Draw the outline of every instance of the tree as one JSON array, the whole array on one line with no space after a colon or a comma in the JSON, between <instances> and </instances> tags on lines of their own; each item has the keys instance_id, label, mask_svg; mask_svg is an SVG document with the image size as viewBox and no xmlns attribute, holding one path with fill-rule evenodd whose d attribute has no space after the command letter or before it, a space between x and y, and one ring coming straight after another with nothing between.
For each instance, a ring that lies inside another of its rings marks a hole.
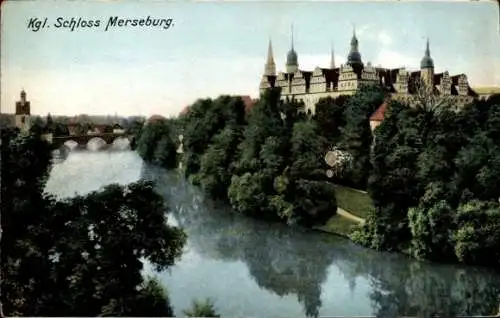
<instances>
[{"instance_id":1,"label":"tree","mask_svg":"<svg viewBox=\"0 0 500 318\"><path fill-rule=\"evenodd\" d=\"M43 120L38 116L34 116L32 121L31 123L30 132L36 135L40 135L45 132Z\"/></svg>"},{"instance_id":2,"label":"tree","mask_svg":"<svg viewBox=\"0 0 500 318\"><path fill-rule=\"evenodd\" d=\"M153 162L158 165L165 168L170 169L175 168L177 160L176 156L176 146L174 142L170 138L167 134L161 137L161 138L156 147L154 154L154 158Z\"/></svg>"},{"instance_id":3,"label":"tree","mask_svg":"<svg viewBox=\"0 0 500 318\"><path fill-rule=\"evenodd\" d=\"M200 301L195 299L194 301L193 299L192 307L189 309L184 310L183 313L188 317L220 317L220 315L216 313L216 310L213 302L211 299L207 299L204 301Z\"/></svg>"},{"instance_id":4,"label":"tree","mask_svg":"<svg viewBox=\"0 0 500 318\"><path fill-rule=\"evenodd\" d=\"M409 106L391 102L386 113L384 122L375 131L376 141L372 153L372 171L369 181L369 191L376 208L374 213L367 218L365 226L352 236L355 241L374 248L404 250L416 257L444 261L459 261L467 263L494 266L498 264L496 259L498 218L497 211L500 194L498 177L500 164L500 128L500 105L479 101L457 112L457 107L448 103L446 94L442 100L433 93L420 91Z\"/></svg>"},{"instance_id":5,"label":"tree","mask_svg":"<svg viewBox=\"0 0 500 318\"><path fill-rule=\"evenodd\" d=\"M280 219L288 224L299 223L308 226L318 223L323 223L336 212L336 205L333 185L325 181L326 164L324 163L323 156L327 140L319 134L319 128L315 121L301 115L301 104L292 100L281 103L279 99L279 90L270 89L263 94L259 102L251 111L244 134L244 138L239 148L241 153L228 192L229 200L236 211L268 219Z\"/></svg>"},{"instance_id":6,"label":"tree","mask_svg":"<svg viewBox=\"0 0 500 318\"><path fill-rule=\"evenodd\" d=\"M171 138L171 128L169 124L166 120L161 120L149 123L142 129L140 137L137 142L137 150L139 154L145 161L152 162L154 161L159 164L166 164L170 169L172 166L172 162L175 162L176 151L174 142Z\"/></svg>"},{"instance_id":7,"label":"tree","mask_svg":"<svg viewBox=\"0 0 500 318\"><path fill-rule=\"evenodd\" d=\"M201 161L200 174L200 182L205 191L215 198L224 200L227 199L227 191L231 182L231 178L234 171L234 166L233 162L236 158L237 154L236 150L242 138L242 133L241 128L235 128L228 126L218 134L213 137L213 142L202 156Z\"/></svg>"},{"instance_id":8,"label":"tree","mask_svg":"<svg viewBox=\"0 0 500 318\"><path fill-rule=\"evenodd\" d=\"M342 95L334 99L330 97L320 99L316 105L316 109L315 114L313 118L318 123L321 135L329 140L329 141L334 142L338 141L341 136L341 129L345 124L344 112L345 104L349 97Z\"/></svg>"},{"instance_id":9,"label":"tree","mask_svg":"<svg viewBox=\"0 0 500 318\"><path fill-rule=\"evenodd\" d=\"M236 175L232 175L231 183L228 189L228 198L233 208L238 212L253 216L259 217L263 219L277 219L277 216L270 207L268 195L265 191L267 178L264 174L257 172L253 173L247 172L240 176Z\"/></svg>"},{"instance_id":10,"label":"tree","mask_svg":"<svg viewBox=\"0 0 500 318\"><path fill-rule=\"evenodd\" d=\"M166 214L168 210L162 199L154 190L152 182L138 182L126 186L110 185L102 191L61 201L42 193L50 166L50 147L38 137L18 135L16 131L2 133L2 232L2 301L6 315L53 316L57 315L80 316L111 315L116 316L170 316L172 312L165 295L154 282L144 280L141 274L142 266L141 259L146 259L159 269L168 268L180 256L185 242L185 234L180 229L166 225Z\"/></svg>"},{"instance_id":11,"label":"tree","mask_svg":"<svg viewBox=\"0 0 500 318\"><path fill-rule=\"evenodd\" d=\"M419 78L414 80L414 87L415 85L414 93L410 96L409 105L422 110L426 112L434 114L438 114L443 111L456 110L459 108L454 106L454 102L451 95L437 94L433 85L428 85L421 79Z\"/></svg>"},{"instance_id":12,"label":"tree","mask_svg":"<svg viewBox=\"0 0 500 318\"><path fill-rule=\"evenodd\" d=\"M362 85L358 91L345 103L345 108L344 112L345 120L345 126L341 129L342 133L342 140L339 146L341 150L348 151L353 157L353 162L352 169L346 173L346 179L343 181L349 185L364 189L366 186L370 168L370 151L372 143L372 134L369 122L369 118L382 103L385 97L383 92L380 87L373 85Z\"/></svg>"},{"instance_id":13,"label":"tree","mask_svg":"<svg viewBox=\"0 0 500 318\"><path fill-rule=\"evenodd\" d=\"M397 102L390 102L383 123L374 131L376 142L373 147L371 156L372 170L368 184L368 190L375 206L375 212L367 218L364 229L354 235L353 239L359 243L378 249L397 249L409 243L411 235L408 225L408 209L412 206L416 206L421 195L421 188L416 175L417 167L415 160L421 151L427 132L425 127L429 127L425 121L427 117L423 116L421 110L411 108Z\"/></svg>"},{"instance_id":14,"label":"tree","mask_svg":"<svg viewBox=\"0 0 500 318\"><path fill-rule=\"evenodd\" d=\"M454 218L455 212L452 206L446 200L448 190L446 184L440 183L432 183L427 186L427 190L422 198L418 207L410 208L408 213L409 225L412 236L410 251L414 257L421 259L428 259L446 261L450 260L454 258L453 245L450 239L450 234L454 227Z\"/></svg>"},{"instance_id":15,"label":"tree","mask_svg":"<svg viewBox=\"0 0 500 318\"><path fill-rule=\"evenodd\" d=\"M189 107L190 111L182 117L181 121L182 125L181 129L183 133L184 155L185 160L186 174L190 175L198 173L201 167L201 158L211 143L213 138L223 130L228 127L238 130L240 126L244 124L245 120L245 110L243 100L239 97L222 96L212 101L211 99L199 100Z\"/></svg>"},{"instance_id":16,"label":"tree","mask_svg":"<svg viewBox=\"0 0 500 318\"><path fill-rule=\"evenodd\" d=\"M302 121L295 123L291 140L291 149L290 164L288 172L290 186L289 186L287 199L294 203L294 216L298 222L310 226L316 223L322 224L335 214L337 209L334 189L333 185L326 181L325 171L327 167L323 158L324 150L326 147L326 139L318 133L319 128L314 121Z\"/></svg>"},{"instance_id":17,"label":"tree","mask_svg":"<svg viewBox=\"0 0 500 318\"><path fill-rule=\"evenodd\" d=\"M463 262L469 264L477 264L496 267L497 269L500 264L500 207L498 202L489 202L473 200L470 202L460 205L456 217L457 228L452 237L455 242L455 252L458 259Z\"/></svg>"},{"instance_id":18,"label":"tree","mask_svg":"<svg viewBox=\"0 0 500 318\"><path fill-rule=\"evenodd\" d=\"M282 112L285 108L283 104L280 100L280 89L269 89L264 92L259 100L251 110L248 119L248 124L244 132L244 139L238 148L241 153L237 166L237 173L242 174L249 171L252 172L259 170L259 157L261 149L268 137L286 138L290 133L285 127ZM287 109L292 110L292 107L287 107Z\"/></svg>"}]
</instances>

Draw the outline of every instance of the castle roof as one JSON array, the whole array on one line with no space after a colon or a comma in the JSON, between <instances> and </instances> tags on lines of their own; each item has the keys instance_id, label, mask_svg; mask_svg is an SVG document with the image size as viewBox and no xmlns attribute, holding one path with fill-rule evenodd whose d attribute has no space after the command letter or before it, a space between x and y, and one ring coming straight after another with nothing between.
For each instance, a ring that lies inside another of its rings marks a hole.
<instances>
[{"instance_id":1,"label":"castle roof","mask_svg":"<svg viewBox=\"0 0 500 318\"><path fill-rule=\"evenodd\" d=\"M298 65L298 56L296 52L292 47L291 50L288 52L286 61L286 65L294 66Z\"/></svg>"},{"instance_id":2,"label":"castle roof","mask_svg":"<svg viewBox=\"0 0 500 318\"><path fill-rule=\"evenodd\" d=\"M350 51L347 58L347 64L350 65L357 65L357 64L361 65L362 63L361 55L359 52L358 45L359 43L355 33L355 31L353 28L353 35L351 41L351 46Z\"/></svg>"},{"instance_id":3,"label":"castle roof","mask_svg":"<svg viewBox=\"0 0 500 318\"><path fill-rule=\"evenodd\" d=\"M371 115L369 120L372 121L381 122L383 121L385 117L385 113L387 109L388 105L386 101L384 101L375 112Z\"/></svg>"}]
</instances>

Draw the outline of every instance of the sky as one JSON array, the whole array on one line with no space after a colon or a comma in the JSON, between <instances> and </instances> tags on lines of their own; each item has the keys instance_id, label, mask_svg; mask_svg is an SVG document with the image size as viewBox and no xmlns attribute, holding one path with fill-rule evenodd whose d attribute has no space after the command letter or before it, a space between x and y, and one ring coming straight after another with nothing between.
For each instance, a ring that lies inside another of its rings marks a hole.
<instances>
[{"instance_id":1,"label":"sky","mask_svg":"<svg viewBox=\"0 0 500 318\"><path fill-rule=\"evenodd\" d=\"M305 70L329 66L332 45L337 66L345 62L354 25L363 61L386 67L404 67L418 70L428 36L436 73L447 70L452 74L466 73L471 86L500 86L500 54L499 9L495 1L457 2L425 1L374 2L360 1L339 2L335 1L270 2L174 1L15 1L1 2L1 113L13 113L21 90L25 89L33 114L72 115L76 114L123 115L152 115L175 116L186 106L201 98L215 98L221 94L258 96L258 88L266 60L268 41L272 40L277 71L284 70L286 53L290 48L290 28L294 24L294 47L298 54L299 68ZM105 32L109 17L128 19L173 19L170 28L145 26L111 27ZM56 28L58 18L68 19L101 20L99 27L74 29ZM34 18L47 21L47 27L34 32L29 22Z\"/></svg>"}]
</instances>

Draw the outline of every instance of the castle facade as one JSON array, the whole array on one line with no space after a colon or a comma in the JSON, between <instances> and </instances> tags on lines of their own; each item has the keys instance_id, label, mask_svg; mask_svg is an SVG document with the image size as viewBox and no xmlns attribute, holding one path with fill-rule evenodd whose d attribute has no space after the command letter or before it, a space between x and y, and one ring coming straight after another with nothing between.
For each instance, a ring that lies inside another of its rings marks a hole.
<instances>
[{"instance_id":1,"label":"castle facade","mask_svg":"<svg viewBox=\"0 0 500 318\"><path fill-rule=\"evenodd\" d=\"M391 99L406 101L416 92L419 82L428 86L434 94L453 99L454 103L458 109L471 102L479 96L469 86L466 74L460 74L451 76L448 71L436 74L434 70L434 62L430 55L429 40L418 71L410 71L403 68L394 69L379 67L374 67L369 61L365 66L359 51L359 43L354 29L346 64L336 67L332 48L330 67L324 68L316 67L313 71L299 70L298 55L294 48L292 32L291 48L287 55L285 72L276 73L276 66L274 60L271 39L269 42L267 58L259 88L260 92L272 87L281 87L281 99L293 98L304 103L306 112L314 114L316 104L321 98L330 97L335 98L341 95L352 95L364 84L374 84L379 85L389 92Z\"/></svg>"}]
</instances>

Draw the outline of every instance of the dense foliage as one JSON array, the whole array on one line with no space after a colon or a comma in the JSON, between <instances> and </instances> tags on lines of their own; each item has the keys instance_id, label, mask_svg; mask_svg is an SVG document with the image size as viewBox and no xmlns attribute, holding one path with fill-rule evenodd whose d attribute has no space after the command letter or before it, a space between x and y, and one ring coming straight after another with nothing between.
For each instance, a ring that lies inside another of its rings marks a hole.
<instances>
[{"instance_id":1,"label":"dense foliage","mask_svg":"<svg viewBox=\"0 0 500 318\"><path fill-rule=\"evenodd\" d=\"M458 113L442 106L437 107L428 101L414 108L392 102L384 121L375 132L376 142L373 149L372 158L373 169L370 178L369 189L377 210L368 218L366 227L354 235L355 240L372 248L404 250L419 258L449 261L457 260L466 263L500 266L500 178L500 96L495 96L486 101L477 101Z\"/></svg>"},{"instance_id":2,"label":"dense foliage","mask_svg":"<svg viewBox=\"0 0 500 318\"><path fill-rule=\"evenodd\" d=\"M174 134L172 127L171 120L163 119L148 123L141 129L135 128L135 130L138 135L136 147L139 154L144 160L151 162L168 169L174 168L177 162L176 145L173 138Z\"/></svg>"},{"instance_id":3,"label":"dense foliage","mask_svg":"<svg viewBox=\"0 0 500 318\"><path fill-rule=\"evenodd\" d=\"M276 89L268 89L246 114L243 102L239 97L223 96L217 99L198 100L177 122L176 132L183 135L184 153L182 157L186 175L214 198L228 201L236 211L261 218L301 224L308 226L326 222L337 211L333 182L361 189L367 189L376 208L369 215L365 226L352 235L353 240L371 248L404 251L416 257L447 261L458 261L477 264L498 264L500 247L498 237L499 233L500 161L500 101L497 95L486 101L478 101L457 112L453 100L429 94L422 85L408 105L392 101L389 105L383 123L372 133L369 118L386 99L385 93L377 86L363 85L354 95L320 99L313 115L304 111L304 105L292 100L280 101L280 92ZM334 150L336 166L325 166L324 157L329 150ZM324 176L327 169L334 169L331 180Z\"/></svg>"},{"instance_id":4,"label":"dense foliage","mask_svg":"<svg viewBox=\"0 0 500 318\"><path fill-rule=\"evenodd\" d=\"M49 145L36 135L25 135L13 130L2 132L1 149L1 206L2 216L1 266L2 278L1 285L3 310L6 315L37 316L173 316L166 293L156 281L142 278L142 259L146 259L160 269L171 266L180 255L186 236L180 229L166 225L166 207L161 196L154 191L151 182L137 182L127 186L109 185L102 191L64 200L59 200L43 192L50 167L51 154Z\"/></svg>"},{"instance_id":5,"label":"dense foliage","mask_svg":"<svg viewBox=\"0 0 500 318\"><path fill-rule=\"evenodd\" d=\"M384 94L379 87L370 85L360 87L362 88L346 102L344 113L345 125L342 129L342 139L339 145L341 149L346 151L352 155L353 159L353 165L342 178L343 183L357 188L364 189L366 185L370 171L370 154L372 142L372 134L369 121L370 117L384 101Z\"/></svg>"},{"instance_id":6,"label":"dense foliage","mask_svg":"<svg viewBox=\"0 0 500 318\"><path fill-rule=\"evenodd\" d=\"M188 317L209 317L216 318L221 317L219 316L221 315L217 314L216 309L214 303L211 299L207 299L203 301L198 300L194 299L192 303L192 307L188 309L183 310L183 313Z\"/></svg>"},{"instance_id":7,"label":"dense foliage","mask_svg":"<svg viewBox=\"0 0 500 318\"><path fill-rule=\"evenodd\" d=\"M238 97L223 96L215 100L200 100L190 107L189 112L181 118L184 141L184 159L187 175L204 189L210 195L215 198L228 201L236 211L261 218L309 225L326 222L336 212L336 203L332 184L326 181L323 155L327 145L327 138L319 135L320 131L319 124L309 119L300 111L304 106L294 101L281 102L279 90L268 90L246 115L243 100Z\"/></svg>"}]
</instances>

